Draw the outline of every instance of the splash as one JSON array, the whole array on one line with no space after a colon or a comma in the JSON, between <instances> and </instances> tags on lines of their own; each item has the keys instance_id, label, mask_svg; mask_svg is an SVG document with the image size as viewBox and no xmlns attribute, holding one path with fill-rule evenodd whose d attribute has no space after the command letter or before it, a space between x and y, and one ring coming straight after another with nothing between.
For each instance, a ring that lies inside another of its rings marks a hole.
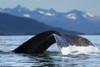
<instances>
[{"instance_id":1,"label":"splash","mask_svg":"<svg viewBox=\"0 0 100 67\"><path fill-rule=\"evenodd\" d=\"M88 47L82 46L71 46L71 45L67 47L60 48L63 55L74 54L87 54L94 53L97 52L95 53L99 52L99 49L95 46L86 46Z\"/></svg>"}]
</instances>

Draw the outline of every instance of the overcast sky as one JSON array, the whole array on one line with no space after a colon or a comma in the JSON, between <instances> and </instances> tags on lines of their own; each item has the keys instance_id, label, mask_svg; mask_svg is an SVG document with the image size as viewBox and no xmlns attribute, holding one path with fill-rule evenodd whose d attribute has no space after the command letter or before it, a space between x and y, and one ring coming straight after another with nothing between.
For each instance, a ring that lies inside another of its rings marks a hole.
<instances>
[{"instance_id":1,"label":"overcast sky","mask_svg":"<svg viewBox=\"0 0 100 67\"><path fill-rule=\"evenodd\" d=\"M18 5L22 5L20 6L26 7L32 10L33 10L37 8L41 8L48 9L52 8L56 10L57 11L63 12L67 12L72 10L75 9L85 11L93 14L96 15L100 16L100 0L0 0L0 7L3 8L13 8L17 6Z\"/></svg>"}]
</instances>

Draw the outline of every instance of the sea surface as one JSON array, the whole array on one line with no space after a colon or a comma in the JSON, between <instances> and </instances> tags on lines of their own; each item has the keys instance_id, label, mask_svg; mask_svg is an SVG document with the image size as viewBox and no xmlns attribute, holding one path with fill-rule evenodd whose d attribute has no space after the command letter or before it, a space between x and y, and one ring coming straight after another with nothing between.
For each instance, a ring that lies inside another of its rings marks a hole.
<instances>
[{"instance_id":1,"label":"sea surface","mask_svg":"<svg viewBox=\"0 0 100 67\"><path fill-rule=\"evenodd\" d=\"M11 51L13 50L26 41L32 37L32 35L30 36L0 36L0 67L100 67L100 52L95 52L86 54L84 53L77 54L73 53L67 55L63 55L60 50L56 44L56 43L51 46L45 53L39 54L22 54L12 53ZM98 35L83 35L85 36L81 35L91 41L100 51L100 36ZM80 48L79 50L81 50Z\"/></svg>"}]
</instances>

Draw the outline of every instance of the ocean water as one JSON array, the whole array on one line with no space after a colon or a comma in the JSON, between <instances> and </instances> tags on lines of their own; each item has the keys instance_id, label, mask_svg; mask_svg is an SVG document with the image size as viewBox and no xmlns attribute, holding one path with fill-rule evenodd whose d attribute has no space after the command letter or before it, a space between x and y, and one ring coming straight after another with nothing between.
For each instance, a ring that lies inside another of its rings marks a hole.
<instances>
[{"instance_id":1,"label":"ocean water","mask_svg":"<svg viewBox=\"0 0 100 67\"><path fill-rule=\"evenodd\" d=\"M12 53L11 51L13 50L26 41L32 37L33 36L0 36L0 67L100 67L100 51L94 52L85 53L85 51L86 51L91 48L88 48L82 53L73 52L66 55L63 55L59 48L57 47L56 43L49 48L48 49L45 53L41 54L22 54ZM89 40L100 50L100 36L98 35L84 35L83 37L87 38ZM81 49L83 48L78 48L79 51L83 50Z\"/></svg>"}]
</instances>

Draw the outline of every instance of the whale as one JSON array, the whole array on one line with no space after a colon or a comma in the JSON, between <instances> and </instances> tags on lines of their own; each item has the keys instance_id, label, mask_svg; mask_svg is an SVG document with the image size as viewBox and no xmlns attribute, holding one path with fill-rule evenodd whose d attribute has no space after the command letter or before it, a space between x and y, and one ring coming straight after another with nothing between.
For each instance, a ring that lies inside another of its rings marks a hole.
<instances>
[{"instance_id":1,"label":"whale","mask_svg":"<svg viewBox=\"0 0 100 67\"><path fill-rule=\"evenodd\" d=\"M87 39L81 36L77 35L67 34L63 34L59 32L55 31L47 31L40 33L31 38L27 41L23 43L23 44L19 46L15 49L14 48L13 52L18 53L32 54L39 53L44 53L49 47L55 43L57 43L57 44L59 48L60 49L65 48L71 46L78 46L76 47L80 46L81 48L81 46L85 47L89 46L96 47L92 44L94 43L92 43Z\"/></svg>"}]
</instances>

